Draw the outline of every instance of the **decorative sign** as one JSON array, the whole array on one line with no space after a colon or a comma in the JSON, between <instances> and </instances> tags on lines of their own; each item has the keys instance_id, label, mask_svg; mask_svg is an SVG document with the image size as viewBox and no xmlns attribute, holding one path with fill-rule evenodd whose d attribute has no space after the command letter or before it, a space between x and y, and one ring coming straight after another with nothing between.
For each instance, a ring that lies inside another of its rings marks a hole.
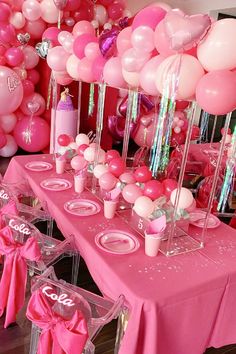
<instances>
[{"instance_id":1,"label":"decorative sign","mask_svg":"<svg viewBox=\"0 0 236 354\"><path fill-rule=\"evenodd\" d=\"M75 303L70 299L69 299L67 294L62 294L58 296L57 294L53 293L48 293L49 290L53 290L53 288L49 286L45 286L42 291L46 296L57 302L70 307L75 305Z\"/></svg>"},{"instance_id":2,"label":"decorative sign","mask_svg":"<svg viewBox=\"0 0 236 354\"><path fill-rule=\"evenodd\" d=\"M13 76L8 76L7 78L7 82L8 88L10 93L14 91L20 84L20 79L15 75Z\"/></svg>"},{"instance_id":3,"label":"decorative sign","mask_svg":"<svg viewBox=\"0 0 236 354\"><path fill-rule=\"evenodd\" d=\"M10 227L16 231L20 232L21 233L26 235L30 235L31 233L29 227L28 229L24 223L19 225L18 225L14 223L14 219L10 219L9 224Z\"/></svg>"},{"instance_id":4,"label":"decorative sign","mask_svg":"<svg viewBox=\"0 0 236 354\"><path fill-rule=\"evenodd\" d=\"M1 199L8 200L9 199L9 195L2 189L1 191L0 189L0 197Z\"/></svg>"}]
</instances>

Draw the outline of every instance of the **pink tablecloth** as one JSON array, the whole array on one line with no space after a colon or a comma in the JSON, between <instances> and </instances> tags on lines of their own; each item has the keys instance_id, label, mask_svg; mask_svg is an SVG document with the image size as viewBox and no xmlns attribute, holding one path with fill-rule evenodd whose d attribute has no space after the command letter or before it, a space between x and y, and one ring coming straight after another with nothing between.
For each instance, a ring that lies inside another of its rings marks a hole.
<instances>
[{"instance_id":1,"label":"pink tablecloth","mask_svg":"<svg viewBox=\"0 0 236 354\"><path fill-rule=\"evenodd\" d=\"M75 234L77 245L95 281L103 293L115 300L123 292L130 307L130 318L126 332L121 345L120 354L202 354L206 348L212 346L217 347L236 342L236 309L235 305L236 291L236 231L223 224L219 227L208 232L206 246L203 250L170 258L160 255L154 258L150 258L144 255L144 246L142 236L136 235L142 245L135 253L124 255L114 255L103 251L96 246L94 240L96 234L104 229L115 228L132 232L128 225L117 217L110 221L104 219L102 211L96 215L82 218L68 214L63 207L65 202L75 197L73 188L63 192L56 192L48 191L40 187L40 182L49 177L56 176L55 170L37 173L29 171L23 166L29 161L42 160L52 162L52 157L48 155L13 157L5 176L5 181L16 182L25 177L35 193L42 201L46 201L51 213L65 237L71 234ZM86 191L83 197L95 199L91 193ZM72 176L66 173L60 176L72 181Z\"/></svg>"}]
</instances>

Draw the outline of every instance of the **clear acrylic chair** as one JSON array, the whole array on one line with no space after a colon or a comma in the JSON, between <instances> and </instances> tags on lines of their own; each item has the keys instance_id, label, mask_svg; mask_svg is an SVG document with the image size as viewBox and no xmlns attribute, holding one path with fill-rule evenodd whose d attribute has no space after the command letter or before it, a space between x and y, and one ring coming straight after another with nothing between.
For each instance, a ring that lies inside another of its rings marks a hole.
<instances>
[{"instance_id":1,"label":"clear acrylic chair","mask_svg":"<svg viewBox=\"0 0 236 354\"><path fill-rule=\"evenodd\" d=\"M34 223L38 222L43 221L47 222L47 235L52 237L53 229L53 220L48 211L46 203L41 203L38 198L34 195L32 190L24 180L20 183L12 183L0 182L0 210L4 206L11 201L15 203L19 215L24 218L28 221Z\"/></svg>"},{"instance_id":2,"label":"clear acrylic chair","mask_svg":"<svg viewBox=\"0 0 236 354\"><path fill-rule=\"evenodd\" d=\"M11 297L18 298L20 290L22 292L20 297L24 299L26 286L27 268L30 275L41 274L48 267L56 263L61 259L65 257L72 257L72 276L71 281L75 284L77 283L79 264L79 253L75 247L73 235L62 241L43 234L31 223L17 216L6 213L3 217L5 227L0 230L0 252L4 257L4 264L3 273L0 285L0 315L5 309L10 308L11 304ZM13 315L9 315L10 320L6 318L5 327L12 323L15 315L23 305L21 300L19 305L16 306ZM22 284L18 284L20 288L14 283L22 279ZM5 290L5 283L4 276L8 284ZM26 272L26 277L22 272ZM1 305L2 300L5 303ZM17 293L13 294L15 290Z\"/></svg>"},{"instance_id":3,"label":"clear acrylic chair","mask_svg":"<svg viewBox=\"0 0 236 354\"><path fill-rule=\"evenodd\" d=\"M66 351L65 345L69 344L71 349L70 353L82 354L91 354L95 353L94 339L105 325L120 315L124 306L124 296L122 295L115 301L110 300L81 288L57 279L53 267L49 267L43 274L32 278L31 290L32 294L28 304L26 315L32 323L31 339L29 354L36 354L39 348L43 353L46 345L44 336L52 336L51 346L59 346L61 350ZM116 347L113 353L118 353L118 347ZM65 336L71 331L72 335ZM78 338L79 343L75 344ZM79 336L75 338L76 333ZM79 321L75 321L76 317Z\"/></svg>"}]
</instances>

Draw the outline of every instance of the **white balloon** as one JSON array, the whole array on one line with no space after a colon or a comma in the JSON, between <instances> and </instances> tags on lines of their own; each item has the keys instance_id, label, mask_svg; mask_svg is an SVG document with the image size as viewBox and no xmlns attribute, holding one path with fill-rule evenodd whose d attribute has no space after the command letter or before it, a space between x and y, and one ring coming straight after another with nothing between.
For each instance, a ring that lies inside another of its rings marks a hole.
<instances>
[{"instance_id":1,"label":"white balloon","mask_svg":"<svg viewBox=\"0 0 236 354\"><path fill-rule=\"evenodd\" d=\"M105 173L108 172L108 166L106 165L99 164L95 166L93 172L95 177L98 179Z\"/></svg>"},{"instance_id":2,"label":"white balloon","mask_svg":"<svg viewBox=\"0 0 236 354\"><path fill-rule=\"evenodd\" d=\"M79 67L80 59L78 59L78 57L73 54L68 58L68 59L66 63L66 68L67 72L73 79L78 80L79 80L78 67Z\"/></svg>"},{"instance_id":3,"label":"white balloon","mask_svg":"<svg viewBox=\"0 0 236 354\"><path fill-rule=\"evenodd\" d=\"M84 144L89 145L89 137L85 134L81 133L77 135L75 140L77 145L79 146Z\"/></svg>"},{"instance_id":4,"label":"white balloon","mask_svg":"<svg viewBox=\"0 0 236 354\"><path fill-rule=\"evenodd\" d=\"M14 156L18 149L18 146L13 136L8 134L6 135L7 141L7 142L5 146L1 149L0 150L0 156L5 157L9 157Z\"/></svg>"}]
</instances>

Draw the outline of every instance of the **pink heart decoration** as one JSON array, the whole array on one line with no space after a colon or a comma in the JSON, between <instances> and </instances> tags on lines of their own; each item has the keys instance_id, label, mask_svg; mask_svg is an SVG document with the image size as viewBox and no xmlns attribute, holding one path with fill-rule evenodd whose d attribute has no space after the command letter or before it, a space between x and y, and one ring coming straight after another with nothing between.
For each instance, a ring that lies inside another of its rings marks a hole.
<instances>
[{"instance_id":1,"label":"pink heart decoration","mask_svg":"<svg viewBox=\"0 0 236 354\"><path fill-rule=\"evenodd\" d=\"M204 36L205 36L211 25L211 21L208 15L199 14L190 16L184 14L180 12L173 11L169 11L165 17L164 22L164 28L167 36L170 42L171 49L178 51L184 50L188 50L197 45Z\"/></svg>"},{"instance_id":2,"label":"pink heart decoration","mask_svg":"<svg viewBox=\"0 0 236 354\"><path fill-rule=\"evenodd\" d=\"M54 3L58 10L63 10L67 4L68 1L66 0L53 0Z\"/></svg>"},{"instance_id":3,"label":"pink heart decoration","mask_svg":"<svg viewBox=\"0 0 236 354\"><path fill-rule=\"evenodd\" d=\"M11 75L13 76L8 76L7 81L8 88L10 93L14 91L20 84L21 81L20 80L18 76L16 75Z\"/></svg>"},{"instance_id":4,"label":"pink heart decoration","mask_svg":"<svg viewBox=\"0 0 236 354\"><path fill-rule=\"evenodd\" d=\"M37 102L28 102L27 105L27 107L32 114L36 113L39 109L40 108L40 104Z\"/></svg>"},{"instance_id":5,"label":"pink heart decoration","mask_svg":"<svg viewBox=\"0 0 236 354\"><path fill-rule=\"evenodd\" d=\"M141 117L140 121L143 126L146 127L146 128L150 126L150 125L153 121L153 115L149 115Z\"/></svg>"}]
</instances>

